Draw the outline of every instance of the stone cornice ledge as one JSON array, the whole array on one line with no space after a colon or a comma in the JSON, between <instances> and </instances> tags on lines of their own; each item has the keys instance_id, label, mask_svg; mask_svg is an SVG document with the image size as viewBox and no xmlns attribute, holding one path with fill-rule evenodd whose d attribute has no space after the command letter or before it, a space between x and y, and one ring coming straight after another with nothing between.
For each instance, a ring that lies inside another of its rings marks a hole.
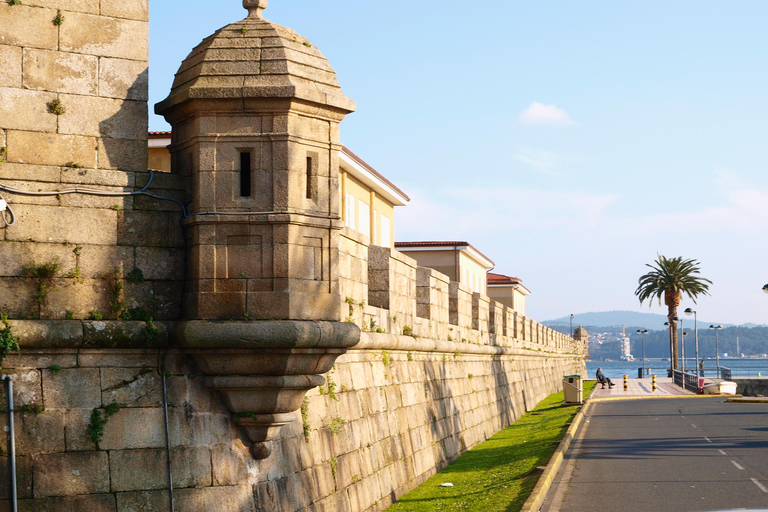
<instances>
[{"instance_id":1,"label":"stone cornice ledge","mask_svg":"<svg viewBox=\"0 0 768 512\"><path fill-rule=\"evenodd\" d=\"M381 333L362 332L359 343L347 351L364 350L380 350L454 354L458 352L462 354L518 356L523 357L540 357L544 355L548 357L562 357L585 356L585 354L562 351L548 351L542 346L542 350L538 350L487 345L480 345L468 343L439 340L427 338Z\"/></svg>"}]
</instances>

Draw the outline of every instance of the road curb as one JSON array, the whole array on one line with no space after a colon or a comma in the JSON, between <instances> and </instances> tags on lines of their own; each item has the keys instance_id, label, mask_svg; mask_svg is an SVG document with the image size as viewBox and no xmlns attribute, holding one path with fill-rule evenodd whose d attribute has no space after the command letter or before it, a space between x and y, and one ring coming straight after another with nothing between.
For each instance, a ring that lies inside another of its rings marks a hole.
<instances>
[{"instance_id":1,"label":"road curb","mask_svg":"<svg viewBox=\"0 0 768 512\"><path fill-rule=\"evenodd\" d=\"M549 491L555 476L556 476L563 462L564 456L575 436L575 434L592 402L592 398L588 398L581 410L575 415L568 429L530 495L521 508L519 512L538 512L542 506L543 502Z\"/></svg>"}]
</instances>

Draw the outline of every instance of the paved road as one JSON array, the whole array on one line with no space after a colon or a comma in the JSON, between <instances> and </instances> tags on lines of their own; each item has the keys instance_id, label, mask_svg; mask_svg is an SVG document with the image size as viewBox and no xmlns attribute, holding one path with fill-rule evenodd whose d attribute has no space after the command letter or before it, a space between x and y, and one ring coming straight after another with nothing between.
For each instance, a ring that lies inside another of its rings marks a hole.
<instances>
[{"instance_id":1,"label":"paved road","mask_svg":"<svg viewBox=\"0 0 768 512\"><path fill-rule=\"evenodd\" d=\"M584 423L542 510L550 512L624 511L639 512L689 512L719 509L750 508L768 508L768 404L727 403L723 398L700 398L678 399L671 398L596 402L590 405Z\"/></svg>"}]
</instances>

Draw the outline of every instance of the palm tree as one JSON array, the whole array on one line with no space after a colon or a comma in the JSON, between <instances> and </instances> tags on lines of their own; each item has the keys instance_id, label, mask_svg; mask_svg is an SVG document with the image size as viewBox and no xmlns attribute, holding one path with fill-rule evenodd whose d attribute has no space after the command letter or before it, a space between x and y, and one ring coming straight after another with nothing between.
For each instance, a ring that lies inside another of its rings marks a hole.
<instances>
[{"instance_id":1,"label":"palm tree","mask_svg":"<svg viewBox=\"0 0 768 512\"><path fill-rule=\"evenodd\" d=\"M669 258L659 254L654 265L646 264L652 271L640 277L638 281L639 284L634 294L639 298L641 305L647 298L652 302L653 298L658 298L660 306L663 295L664 303L668 308L668 317L670 333L671 357L674 369L678 369L678 336L676 327L677 307L680 303L683 292L695 303L698 295L708 295L709 285L713 283L708 279L697 276L700 272L697 260L691 259L685 260L681 257Z\"/></svg>"}]
</instances>

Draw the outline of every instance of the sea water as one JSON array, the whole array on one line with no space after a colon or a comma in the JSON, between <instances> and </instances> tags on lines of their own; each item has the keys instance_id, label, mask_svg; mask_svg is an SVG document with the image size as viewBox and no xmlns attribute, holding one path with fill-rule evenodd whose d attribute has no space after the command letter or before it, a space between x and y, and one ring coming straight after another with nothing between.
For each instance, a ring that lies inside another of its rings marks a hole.
<instances>
[{"instance_id":1,"label":"sea water","mask_svg":"<svg viewBox=\"0 0 768 512\"><path fill-rule=\"evenodd\" d=\"M602 367L605 376L615 381L621 379L626 375L630 378L638 378L638 369L643 367L643 360L625 361L593 361L587 360L587 375L581 377L588 379L594 379L598 367ZM733 377L755 377L759 376L768 377L768 359L756 358L720 358L720 367L730 368ZM671 366L670 361L657 359L651 360L646 359L645 364L646 369L650 368L648 375L654 374L660 377L667 377L667 372ZM704 377L716 377L717 360L713 358L704 359ZM695 359L686 359L684 368L688 371L695 371L696 365Z\"/></svg>"}]
</instances>

